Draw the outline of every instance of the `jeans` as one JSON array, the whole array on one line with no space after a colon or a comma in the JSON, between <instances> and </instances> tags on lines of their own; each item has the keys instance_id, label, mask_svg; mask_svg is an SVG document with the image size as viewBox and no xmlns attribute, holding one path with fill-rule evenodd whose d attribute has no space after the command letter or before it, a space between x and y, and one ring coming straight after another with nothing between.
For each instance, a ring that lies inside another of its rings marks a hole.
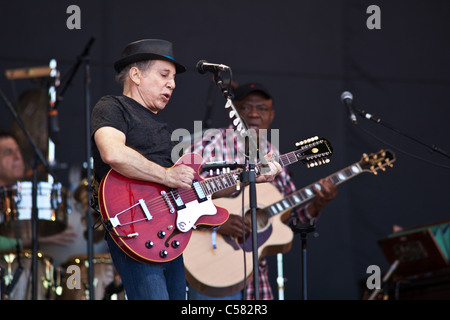
<instances>
[{"instance_id":1,"label":"jeans","mask_svg":"<svg viewBox=\"0 0 450 320\"><path fill-rule=\"evenodd\" d=\"M242 300L242 291L239 291L233 295L220 297L214 297L203 294L199 292L191 286L189 284L188 289L189 287L188 296L188 300Z\"/></svg>"},{"instance_id":2,"label":"jeans","mask_svg":"<svg viewBox=\"0 0 450 320\"><path fill-rule=\"evenodd\" d=\"M183 259L182 255L175 259L168 262L147 264L136 261L125 253L114 241L108 233L107 236L107 241L113 263L121 278L122 283L124 287L127 299L132 300L186 300L186 283Z\"/></svg>"}]
</instances>

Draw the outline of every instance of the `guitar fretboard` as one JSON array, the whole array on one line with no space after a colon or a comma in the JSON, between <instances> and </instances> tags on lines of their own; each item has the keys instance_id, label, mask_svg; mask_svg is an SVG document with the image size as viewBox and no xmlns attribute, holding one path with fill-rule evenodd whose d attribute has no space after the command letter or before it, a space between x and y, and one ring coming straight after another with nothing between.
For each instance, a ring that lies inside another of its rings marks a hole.
<instances>
[{"instance_id":1,"label":"guitar fretboard","mask_svg":"<svg viewBox=\"0 0 450 320\"><path fill-rule=\"evenodd\" d=\"M278 161L282 167L286 166L301 160L302 161L309 158L310 160L319 159L331 155L332 149L329 144L325 139L313 139L313 141L309 142L296 150L279 156ZM236 170L214 177L206 179L200 182L200 185L205 195L210 195L229 187L235 186L239 180L239 176L243 169L236 169ZM255 174L257 176L264 172L264 165L260 162L255 165ZM304 154L313 148L317 150L310 154ZM319 150L320 146L325 147L321 153Z\"/></svg>"},{"instance_id":2,"label":"guitar fretboard","mask_svg":"<svg viewBox=\"0 0 450 320\"><path fill-rule=\"evenodd\" d=\"M209 195L222 190L236 185L238 180L238 175L241 173L242 169L236 169L234 171L217 176L206 179L201 182L200 183L205 194ZM296 162L299 160L297 156L295 151L279 156L279 163L283 167ZM256 166L258 168L255 173L258 176L261 171L262 166L259 162Z\"/></svg>"},{"instance_id":3,"label":"guitar fretboard","mask_svg":"<svg viewBox=\"0 0 450 320\"><path fill-rule=\"evenodd\" d=\"M237 170L235 170L235 171L206 179L200 182L200 186L201 185L203 190L206 195L210 195L214 193L222 190L236 185L238 180L237 176L238 174Z\"/></svg>"},{"instance_id":4,"label":"guitar fretboard","mask_svg":"<svg viewBox=\"0 0 450 320\"><path fill-rule=\"evenodd\" d=\"M314 187L321 191L321 185L317 182L294 192L287 196L283 199L269 206L264 209L270 216L276 215L291 209L313 198L315 195ZM364 171L359 164L360 163L355 163L327 177L333 182L333 183L337 185L363 172Z\"/></svg>"}]
</instances>

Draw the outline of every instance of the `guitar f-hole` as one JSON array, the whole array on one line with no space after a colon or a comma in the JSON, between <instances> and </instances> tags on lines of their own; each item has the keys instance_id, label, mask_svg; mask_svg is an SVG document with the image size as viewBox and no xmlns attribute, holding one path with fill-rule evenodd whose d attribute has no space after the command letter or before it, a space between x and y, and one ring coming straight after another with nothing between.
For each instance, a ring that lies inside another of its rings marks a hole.
<instances>
[{"instance_id":1,"label":"guitar f-hole","mask_svg":"<svg viewBox=\"0 0 450 320\"><path fill-rule=\"evenodd\" d=\"M178 229L175 229L173 233L172 231L172 234L168 237L164 243L165 247L169 248L168 247L170 246L170 242L173 237L181 233L180 232ZM179 242L176 246L175 244L174 247L176 247L180 246Z\"/></svg>"}]
</instances>

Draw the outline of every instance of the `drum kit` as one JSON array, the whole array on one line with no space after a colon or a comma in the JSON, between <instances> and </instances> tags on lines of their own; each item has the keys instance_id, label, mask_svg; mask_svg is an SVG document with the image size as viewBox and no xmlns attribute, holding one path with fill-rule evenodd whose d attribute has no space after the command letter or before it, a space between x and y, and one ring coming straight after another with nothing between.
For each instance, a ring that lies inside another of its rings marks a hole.
<instances>
[{"instance_id":1,"label":"drum kit","mask_svg":"<svg viewBox=\"0 0 450 320\"><path fill-rule=\"evenodd\" d=\"M45 165L40 167L34 167L33 180L19 181L15 184L0 187L0 237L28 239L33 243L33 250L17 245L16 250L0 250L0 300L85 300L92 299L89 294L95 291L95 300L126 299L119 276L112 263L109 253L95 254L89 257L85 254L77 254L72 256L64 263L57 267L53 265L52 257L39 249L36 240L40 237L50 236L64 231L68 226L68 216L70 211L68 191L62 184L53 180L53 176ZM35 151L27 149L26 139L36 138L38 146L31 141L31 145L39 152L48 153L47 161L55 161L49 151L55 149L48 134L48 124L50 91L48 97L46 90L32 90L21 96L16 109L16 119L20 126L13 124L12 128L22 149L25 164L29 164ZM7 78L11 80L38 77L52 77L52 71L56 66L51 63L48 67L41 67L10 70L5 71ZM81 203L88 203L87 182L83 180L73 195ZM100 227L95 233L95 239L90 241L98 241L103 238L103 231ZM77 276L67 271L74 266L78 272ZM2 92L4 99L11 110L11 106ZM94 212L88 210L84 213L90 213L95 216ZM29 128L29 132L23 128Z\"/></svg>"},{"instance_id":2,"label":"drum kit","mask_svg":"<svg viewBox=\"0 0 450 320\"><path fill-rule=\"evenodd\" d=\"M89 290L88 273L89 265L86 253L73 255L58 267L53 266L52 257L40 250L38 254L37 273L38 277L37 286L37 300L89 300ZM0 236L15 238L20 235L22 239L27 237L31 239L31 183L27 181L20 181L16 185L0 187ZM32 254L31 249L20 249L16 250L0 250L0 269L1 299L18 300L32 300L31 289L31 280L33 276L31 272ZM67 192L59 183L51 184L47 182L39 182L38 189L37 204L39 212L38 226L39 236L49 236L63 231L67 228L68 212ZM113 265L109 253L94 254L93 262L95 298L104 300L125 299L123 288L121 284L120 278ZM79 266L79 276L80 286L75 287L68 284L71 273L66 272L70 266ZM75 192L76 201L87 201L82 190L86 186L83 180ZM101 228L95 230L95 242L101 241L104 235Z\"/></svg>"}]
</instances>

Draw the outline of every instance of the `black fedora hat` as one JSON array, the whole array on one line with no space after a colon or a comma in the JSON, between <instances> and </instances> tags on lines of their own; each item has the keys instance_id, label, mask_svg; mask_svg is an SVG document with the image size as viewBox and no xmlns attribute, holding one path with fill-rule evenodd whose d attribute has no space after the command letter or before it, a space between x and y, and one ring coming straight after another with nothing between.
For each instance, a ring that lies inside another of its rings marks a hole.
<instances>
[{"instance_id":1,"label":"black fedora hat","mask_svg":"<svg viewBox=\"0 0 450 320\"><path fill-rule=\"evenodd\" d=\"M173 50L173 46L171 42L165 40L155 39L143 39L130 43L123 49L122 54L122 58L114 63L115 70L119 73L123 68L132 63L145 60L165 60L174 63L177 73L182 73L186 71L186 68L182 65L175 61Z\"/></svg>"}]
</instances>

